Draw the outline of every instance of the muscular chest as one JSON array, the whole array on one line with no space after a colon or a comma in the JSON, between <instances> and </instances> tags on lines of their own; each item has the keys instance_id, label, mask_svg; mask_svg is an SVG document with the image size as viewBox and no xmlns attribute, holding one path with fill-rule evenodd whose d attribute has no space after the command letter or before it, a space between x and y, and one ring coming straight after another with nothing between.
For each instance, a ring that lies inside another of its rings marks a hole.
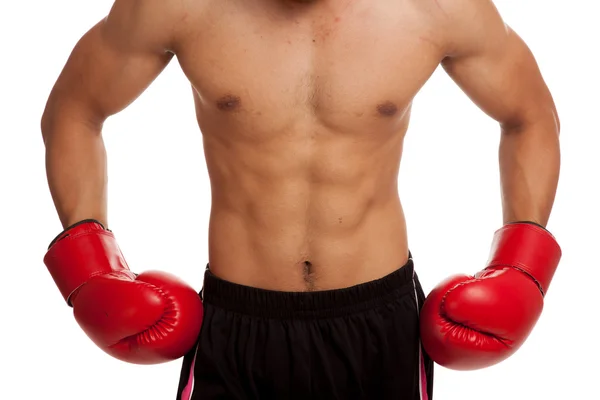
<instances>
[{"instance_id":1,"label":"muscular chest","mask_svg":"<svg viewBox=\"0 0 600 400\"><path fill-rule=\"evenodd\" d=\"M262 10L258 7L242 6L211 11L204 23L198 24L197 33L187 40L178 53L179 62L197 92L200 112L242 122L251 123L250 119L268 115L272 124L280 124L273 131L301 121L317 120L325 125L342 129L376 123L392 126L400 120L417 92L438 65L441 56L430 27L418 12L407 5L403 7L391 6L399 2L384 2L374 7L365 2L357 1L332 9L324 7L316 10Z\"/></svg>"}]
</instances>

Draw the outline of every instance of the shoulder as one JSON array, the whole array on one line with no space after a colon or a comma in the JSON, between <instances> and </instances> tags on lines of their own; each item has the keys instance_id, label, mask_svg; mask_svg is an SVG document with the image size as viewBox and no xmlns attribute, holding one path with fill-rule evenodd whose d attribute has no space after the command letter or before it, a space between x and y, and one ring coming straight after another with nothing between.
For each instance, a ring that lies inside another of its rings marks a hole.
<instances>
[{"instance_id":1,"label":"shoulder","mask_svg":"<svg viewBox=\"0 0 600 400\"><path fill-rule=\"evenodd\" d=\"M135 46L139 45L154 46L162 50L169 50L174 46L187 14L189 12L186 6L187 0L115 0L109 13L104 20L107 34L115 35L122 46Z\"/></svg>"},{"instance_id":2,"label":"shoulder","mask_svg":"<svg viewBox=\"0 0 600 400\"><path fill-rule=\"evenodd\" d=\"M436 19L443 34L446 51L448 55L476 52L495 43L504 40L509 30L492 0L432 0L436 5Z\"/></svg>"}]
</instances>

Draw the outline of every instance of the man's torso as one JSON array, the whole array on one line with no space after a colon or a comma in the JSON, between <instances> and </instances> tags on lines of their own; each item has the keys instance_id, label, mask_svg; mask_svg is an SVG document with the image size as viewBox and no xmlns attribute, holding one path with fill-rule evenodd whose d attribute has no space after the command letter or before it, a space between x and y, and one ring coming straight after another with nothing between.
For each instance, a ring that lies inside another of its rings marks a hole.
<instances>
[{"instance_id":1,"label":"man's torso","mask_svg":"<svg viewBox=\"0 0 600 400\"><path fill-rule=\"evenodd\" d=\"M268 0L230 1L187 5L177 29L181 33L172 50L193 87L198 121L204 137L204 147L212 189L212 202L209 243L211 269L218 277L245 285L285 291L321 290L349 286L382 277L405 263L408 253L405 221L397 190L398 171L412 100L444 57L442 31L436 27L440 11L433 1L393 0L375 3L367 1L317 1L305 3Z\"/></svg>"}]
</instances>

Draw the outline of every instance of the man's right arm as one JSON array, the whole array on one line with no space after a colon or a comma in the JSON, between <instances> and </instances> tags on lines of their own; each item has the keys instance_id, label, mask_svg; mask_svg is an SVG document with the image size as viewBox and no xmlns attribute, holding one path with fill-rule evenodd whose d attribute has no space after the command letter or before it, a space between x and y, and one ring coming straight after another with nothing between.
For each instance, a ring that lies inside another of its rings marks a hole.
<instances>
[{"instance_id":1,"label":"man's right arm","mask_svg":"<svg viewBox=\"0 0 600 400\"><path fill-rule=\"evenodd\" d=\"M170 52L173 30L164 21L176 21L165 8L181 3L161 0L117 0L108 17L89 31L76 46L50 96L42 121L42 129L47 151L47 170L50 187L62 224L67 228L52 243L43 260L67 304L73 307L74 317L82 329L95 344L109 355L127 362L141 364L155 364L178 359L190 351L197 339L202 323L203 307L196 290L175 276L162 271L149 271L138 274L130 270L113 234L106 230L106 159L100 129L106 118L122 110L138 96L164 68L172 57ZM89 219L86 223L72 224Z\"/></svg>"},{"instance_id":2,"label":"man's right arm","mask_svg":"<svg viewBox=\"0 0 600 400\"><path fill-rule=\"evenodd\" d=\"M116 0L108 16L97 24L82 37L75 47L50 94L42 119L42 133L46 149L46 170L51 193L60 219L64 227L84 219L93 218L107 225L106 200L106 155L101 133L103 123L108 117L121 111L137 98L163 70L172 58L172 54L168 50L172 43L173 30L165 24L164 11L154 5L159 1Z\"/></svg>"}]
</instances>

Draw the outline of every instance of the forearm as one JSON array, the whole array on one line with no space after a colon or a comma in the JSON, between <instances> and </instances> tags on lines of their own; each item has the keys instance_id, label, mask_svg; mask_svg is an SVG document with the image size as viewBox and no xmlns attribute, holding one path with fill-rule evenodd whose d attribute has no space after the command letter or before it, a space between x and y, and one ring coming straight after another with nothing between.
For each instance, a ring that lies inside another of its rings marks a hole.
<instances>
[{"instance_id":1,"label":"forearm","mask_svg":"<svg viewBox=\"0 0 600 400\"><path fill-rule=\"evenodd\" d=\"M559 128L556 118L546 118L535 123L525 124L516 127L503 129L502 134L499 153L503 215L504 223L519 221L533 221L545 227L548 223L556 192L559 177L560 163Z\"/></svg>"},{"instance_id":2,"label":"forearm","mask_svg":"<svg viewBox=\"0 0 600 400\"><path fill-rule=\"evenodd\" d=\"M42 130L46 151L46 165L47 177L52 197L62 225L66 227L81 220L93 218L107 225L107 185L106 154L101 132L101 123L89 123L83 118L67 117L63 115L57 116L45 116L42 122Z\"/></svg>"}]
</instances>

